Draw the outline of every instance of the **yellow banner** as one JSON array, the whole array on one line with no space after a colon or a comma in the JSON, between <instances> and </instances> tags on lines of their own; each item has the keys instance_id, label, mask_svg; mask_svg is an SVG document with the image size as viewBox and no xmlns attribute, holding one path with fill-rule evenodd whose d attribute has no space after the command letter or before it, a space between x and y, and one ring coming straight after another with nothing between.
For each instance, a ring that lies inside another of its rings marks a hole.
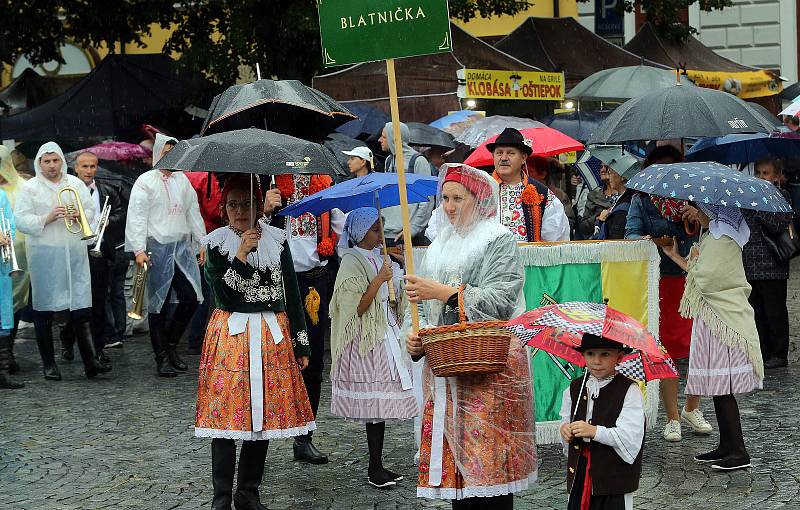
<instances>
[{"instance_id":1,"label":"yellow banner","mask_svg":"<svg viewBox=\"0 0 800 510\"><path fill-rule=\"evenodd\" d=\"M519 100L548 100L553 101L564 100L564 78L563 73L544 72L527 72L473 69L464 69L461 84L463 88L463 97L469 98Z\"/></svg>"},{"instance_id":2,"label":"yellow banner","mask_svg":"<svg viewBox=\"0 0 800 510\"><path fill-rule=\"evenodd\" d=\"M698 86L725 91L738 96L743 99L762 97L774 95L780 93L783 89L782 83L778 77L766 71L730 72L716 72L693 70L686 70L688 78Z\"/></svg>"}]
</instances>

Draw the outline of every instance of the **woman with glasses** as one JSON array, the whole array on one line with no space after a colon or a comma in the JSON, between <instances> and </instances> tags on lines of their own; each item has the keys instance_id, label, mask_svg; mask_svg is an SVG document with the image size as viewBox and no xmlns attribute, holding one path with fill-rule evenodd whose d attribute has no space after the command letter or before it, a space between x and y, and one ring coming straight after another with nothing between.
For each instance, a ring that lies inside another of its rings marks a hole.
<instances>
[{"instance_id":1,"label":"woman with glasses","mask_svg":"<svg viewBox=\"0 0 800 510\"><path fill-rule=\"evenodd\" d=\"M269 225L260 212L270 213L278 201L277 190L268 192L266 208L257 186L251 196L249 176L236 175L225 182L222 194L222 218L228 225L214 231L202 240L206 250L205 277L213 293L217 308L211 315L201 355L196 415L195 436L212 438L212 478L214 494L212 509L229 510L233 501L237 509L263 510L259 495L269 440L306 434L316 428L314 417L300 372L309 364L309 345L302 303L285 231ZM233 482L236 460L236 438L243 441L239 456L237 486L233 493Z\"/></svg>"}]
</instances>

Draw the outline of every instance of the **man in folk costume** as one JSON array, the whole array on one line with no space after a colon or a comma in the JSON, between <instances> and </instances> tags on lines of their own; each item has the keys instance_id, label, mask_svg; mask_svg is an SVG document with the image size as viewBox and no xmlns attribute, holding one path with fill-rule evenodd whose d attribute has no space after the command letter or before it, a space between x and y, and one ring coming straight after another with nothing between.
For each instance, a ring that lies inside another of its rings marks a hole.
<instances>
[{"instance_id":1,"label":"man in folk costume","mask_svg":"<svg viewBox=\"0 0 800 510\"><path fill-rule=\"evenodd\" d=\"M323 373L324 342L326 333L330 327L328 307L332 294L337 262L336 247L344 222L344 215L337 210L317 216L308 213L296 218L275 217L274 225L286 228L288 244L291 252L301 295L304 303L310 348L310 363L302 374L315 417L319 406ZM333 182L328 175L300 175L286 174L275 177L284 204L289 205L331 186ZM311 432L295 437L293 449L294 459L316 464L328 463L328 458L313 445Z\"/></svg>"},{"instance_id":2,"label":"man in folk costume","mask_svg":"<svg viewBox=\"0 0 800 510\"><path fill-rule=\"evenodd\" d=\"M82 220L76 203L74 209L59 205L59 192L65 188L72 188L81 202L87 223L93 221L96 211L88 189L79 178L67 174L67 167L61 148L53 141L41 146L34 161L36 177L26 182L16 196L16 227L26 235L26 251L31 282L35 332L42 361L44 377L49 380L60 380L61 376L54 359L53 324L55 312L69 311L70 326L74 332L84 364L86 376L90 378L111 370L111 366L98 360L90 324L92 299L90 272L86 242L81 239L81 235L70 232L64 223L64 219L76 222ZM72 204L73 199L64 196L64 204Z\"/></svg>"},{"instance_id":3,"label":"man in folk costume","mask_svg":"<svg viewBox=\"0 0 800 510\"><path fill-rule=\"evenodd\" d=\"M527 242L552 241L568 241L570 229L568 220L562 203L546 185L532 178L527 171L526 162L533 152L531 141L523 136L516 128L506 128L493 143L487 144L487 149L493 154L495 167L493 175L500 188L500 222L509 229L518 241Z\"/></svg>"},{"instance_id":4,"label":"man in folk costume","mask_svg":"<svg viewBox=\"0 0 800 510\"><path fill-rule=\"evenodd\" d=\"M153 169L138 177L132 189L128 209L125 233L125 250L134 253L138 267L148 264L147 281L147 306L150 337L156 360L158 376L175 377L178 372L184 372L189 368L176 353L177 344L202 299L200 273L197 258L199 242L206 234L195 191L184 173ZM174 139L157 133L153 153L154 164L178 142ZM177 298L178 304L169 324L163 307L172 294Z\"/></svg>"}]
</instances>

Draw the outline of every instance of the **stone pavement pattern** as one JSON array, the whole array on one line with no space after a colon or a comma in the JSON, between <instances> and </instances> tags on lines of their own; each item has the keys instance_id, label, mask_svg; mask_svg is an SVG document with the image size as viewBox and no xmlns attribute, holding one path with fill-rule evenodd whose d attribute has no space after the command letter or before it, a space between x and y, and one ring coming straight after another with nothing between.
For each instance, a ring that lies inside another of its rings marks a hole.
<instances>
[{"instance_id":1,"label":"stone pavement pattern","mask_svg":"<svg viewBox=\"0 0 800 510\"><path fill-rule=\"evenodd\" d=\"M0 392L0 508L9 510L140 509L198 509L211 507L210 441L192 437L198 357L186 356L193 366L189 373L172 380L156 378L149 342L143 336L128 340L123 350L110 350L114 371L89 382L83 376L80 361L60 362L63 382L46 382L41 376L39 359L33 338L20 338L17 348L26 389ZM798 408L798 352L793 338L790 368L768 372L764 390L740 399L745 437L755 466L752 470L725 474L714 473L690 460L694 453L714 448L716 436L696 436L684 428L684 441L666 444L660 437L661 422L647 437L641 486L634 500L637 510L704 509L800 509ZM272 509L387 509L450 508L448 503L416 499L412 424L407 422L388 425L385 452L386 465L408 476L397 488L381 491L366 485L367 452L363 426L332 417L328 411L329 400L324 392L315 443L332 458L329 465L309 466L292 462L291 441L271 442L261 499ZM561 509L565 507L564 461L557 445L539 446L539 484L516 497L516 509ZM789 296L792 333L800 332L800 267L795 266ZM714 423L711 401L702 404L708 418Z\"/></svg>"}]
</instances>

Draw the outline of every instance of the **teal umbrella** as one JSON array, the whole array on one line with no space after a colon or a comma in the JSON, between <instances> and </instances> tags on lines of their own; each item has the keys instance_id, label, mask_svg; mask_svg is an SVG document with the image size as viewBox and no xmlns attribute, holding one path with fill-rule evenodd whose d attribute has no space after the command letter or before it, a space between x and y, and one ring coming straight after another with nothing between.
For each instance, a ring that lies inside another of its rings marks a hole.
<instances>
[{"instance_id":1,"label":"teal umbrella","mask_svg":"<svg viewBox=\"0 0 800 510\"><path fill-rule=\"evenodd\" d=\"M565 97L585 101L602 101L625 100L641 96L655 90L670 87L677 83L676 72L644 65L617 67L596 72L578 83ZM695 86L687 77L681 74L681 85Z\"/></svg>"},{"instance_id":2,"label":"teal umbrella","mask_svg":"<svg viewBox=\"0 0 800 510\"><path fill-rule=\"evenodd\" d=\"M595 145L588 148L590 154L598 159L604 164L612 168L624 179L629 179L641 171L642 165L639 159L623 149L621 145Z\"/></svg>"}]
</instances>

